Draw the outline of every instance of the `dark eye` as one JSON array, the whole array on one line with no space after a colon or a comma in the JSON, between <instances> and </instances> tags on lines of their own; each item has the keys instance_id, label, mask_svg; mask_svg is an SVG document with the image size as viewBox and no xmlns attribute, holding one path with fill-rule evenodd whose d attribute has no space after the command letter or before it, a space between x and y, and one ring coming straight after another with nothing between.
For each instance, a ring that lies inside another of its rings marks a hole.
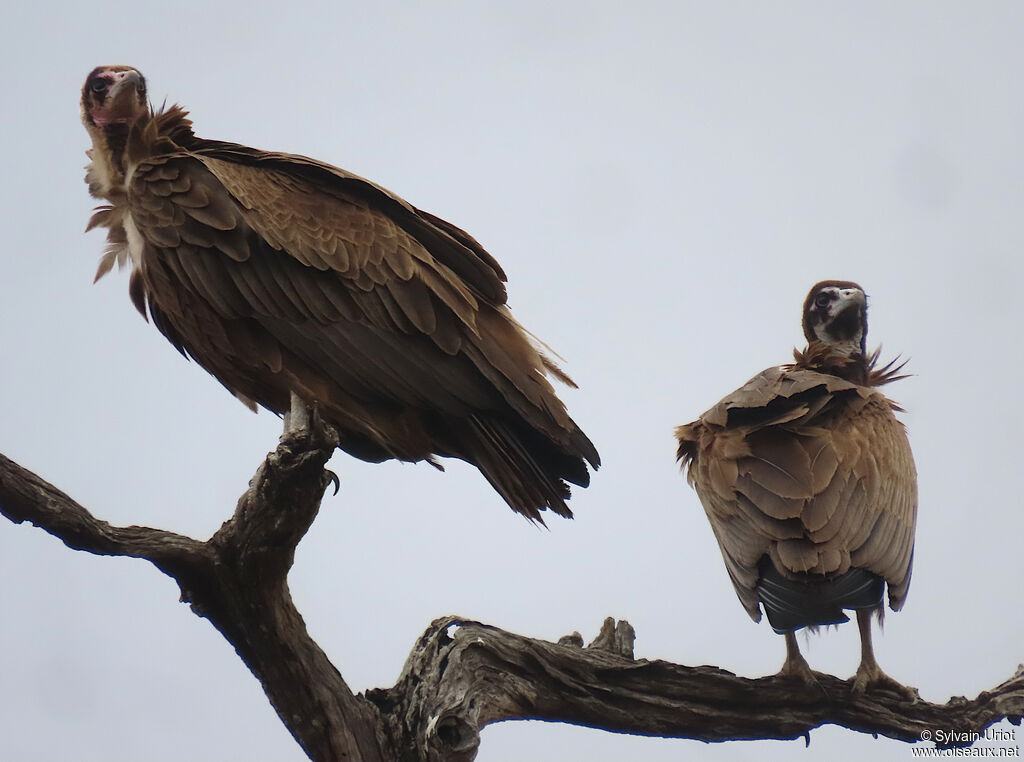
<instances>
[{"instance_id":1,"label":"dark eye","mask_svg":"<svg viewBox=\"0 0 1024 762\"><path fill-rule=\"evenodd\" d=\"M99 94L105 92L108 88L108 81L101 79L96 79L90 84L90 88L92 92Z\"/></svg>"},{"instance_id":2,"label":"dark eye","mask_svg":"<svg viewBox=\"0 0 1024 762\"><path fill-rule=\"evenodd\" d=\"M814 303L816 307L822 308L826 307L831 303L832 299L831 295L823 292L818 294L815 298Z\"/></svg>"}]
</instances>

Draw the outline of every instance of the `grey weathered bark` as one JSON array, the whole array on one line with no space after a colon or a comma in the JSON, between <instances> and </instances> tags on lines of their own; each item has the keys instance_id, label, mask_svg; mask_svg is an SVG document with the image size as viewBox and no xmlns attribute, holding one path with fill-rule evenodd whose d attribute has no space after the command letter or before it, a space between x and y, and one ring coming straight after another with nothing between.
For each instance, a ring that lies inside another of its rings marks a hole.
<instances>
[{"instance_id":1,"label":"grey weathered bark","mask_svg":"<svg viewBox=\"0 0 1024 762\"><path fill-rule=\"evenodd\" d=\"M778 677L747 679L714 667L691 667L632 658L633 631L627 622L606 621L597 639L585 649L577 632L555 643L528 638L455 616L435 620L417 642L395 687L355 695L309 634L289 595L287 577L296 547L316 517L323 492L333 477L323 468L337 444L330 432L314 425L314 431L289 434L260 467L231 518L206 542L149 527L111 527L41 478L0 455L0 512L16 523L28 521L58 537L71 548L104 555L123 555L146 559L179 582L183 600L221 632L256 676L283 721L312 760L471 761L478 750L480 730L491 722L514 719L536 719L584 725L619 732L703 740L807 738L810 730L826 722L910 742L919 740L923 730L956 729L966 738L1003 719L1019 724L1024 711L1024 670L972 701L956 697L945 705L908 701L880 691L852 696L849 681L821 675L822 695Z\"/></svg>"}]
</instances>

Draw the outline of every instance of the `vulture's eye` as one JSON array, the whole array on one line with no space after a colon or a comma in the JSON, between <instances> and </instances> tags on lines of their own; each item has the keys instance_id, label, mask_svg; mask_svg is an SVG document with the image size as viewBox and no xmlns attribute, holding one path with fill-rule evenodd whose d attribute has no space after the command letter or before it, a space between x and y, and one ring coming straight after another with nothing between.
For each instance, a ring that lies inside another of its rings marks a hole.
<instances>
[{"instance_id":1,"label":"vulture's eye","mask_svg":"<svg viewBox=\"0 0 1024 762\"><path fill-rule=\"evenodd\" d=\"M822 308L826 307L831 303L832 299L830 295L826 293L819 293L815 298L814 303L816 307Z\"/></svg>"},{"instance_id":2,"label":"vulture's eye","mask_svg":"<svg viewBox=\"0 0 1024 762\"><path fill-rule=\"evenodd\" d=\"M108 82L102 79L98 79L91 82L90 89L95 93L101 93L105 92L108 88Z\"/></svg>"}]
</instances>

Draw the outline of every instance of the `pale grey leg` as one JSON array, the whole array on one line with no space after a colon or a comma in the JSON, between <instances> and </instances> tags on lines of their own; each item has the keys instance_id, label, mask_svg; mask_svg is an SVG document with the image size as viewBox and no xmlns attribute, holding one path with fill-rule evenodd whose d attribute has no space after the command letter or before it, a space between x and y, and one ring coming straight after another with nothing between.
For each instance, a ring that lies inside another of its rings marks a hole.
<instances>
[{"instance_id":1,"label":"pale grey leg","mask_svg":"<svg viewBox=\"0 0 1024 762\"><path fill-rule=\"evenodd\" d=\"M291 408L284 416L284 435L298 431L310 429L310 408L293 390L291 393Z\"/></svg>"},{"instance_id":2,"label":"pale grey leg","mask_svg":"<svg viewBox=\"0 0 1024 762\"><path fill-rule=\"evenodd\" d=\"M805 659L800 652L794 631L788 631L784 633L787 651L786 661L780 671L779 675L799 680L809 685L820 686L817 680Z\"/></svg>"},{"instance_id":3,"label":"pale grey leg","mask_svg":"<svg viewBox=\"0 0 1024 762\"><path fill-rule=\"evenodd\" d=\"M917 700L917 690L901 684L883 672L879 666L874 655L871 637L871 626L872 610L858 610L856 613L861 642L862 659L853 679L852 693L864 693L869 687L887 689L903 696L910 700Z\"/></svg>"}]
</instances>

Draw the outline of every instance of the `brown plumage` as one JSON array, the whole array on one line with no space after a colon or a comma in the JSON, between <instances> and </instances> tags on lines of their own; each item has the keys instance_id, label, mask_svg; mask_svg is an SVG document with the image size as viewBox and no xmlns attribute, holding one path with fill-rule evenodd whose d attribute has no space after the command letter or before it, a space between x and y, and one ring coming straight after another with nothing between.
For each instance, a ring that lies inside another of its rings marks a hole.
<instances>
[{"instance_id":1,"label":"brown plumage","mask_svg":"<svg viewBox=\"0 0 1024 762\"><path fill-rule=\"evenodd\" d=\"M286 417L300 402L312 405L339 430L342 449L363 460L434 461L433 456L456 457L474 464L513 509L538 522L544 508L570 518L567 481L585 487L600 459L593 445L569 416L546 376L573 384L507 311L503 268L470 235L366 180L313 159L195 137L187 112L176 106L154 114L146 98L145 79L131 66L101 66L89 74L82 91L82 120L93 141L87 178L91 195L107 200L88 224L108 228L108 246L96 279L118 264L132 264L129 291L133 302L180 352L198 362L252 409L259 404Z\"/></svg>"},{"instance_id":2,"label":"brown plumage","mask_svg":"<svg viewBox=\"0 0 1024 762\"><path fill-rule=\"evenodd\" d=\"M857 283L825 280L812 288L804 304L803 328L809 346L795 353L795 364L766 369L690 424L677 428L678 456L704 506L739 599L753 619L760 622L762 605L773 627L787 636L787 660L782 672L814 681L808 666L799 653L793 632L801 627L845 622L844 609L856 609L862 638L862 661L853 685L858 691L879 683L907 691L879 670L871 649L870 614L881 614L883 587L887 587L890 608L898 611L904 603L911 575L917 502L916 472L906 432L893 413L900 409L876 388L899 378L900 365L875 369L878 352L866 355L866 297Z\"/></svg>"}]
</instances>

